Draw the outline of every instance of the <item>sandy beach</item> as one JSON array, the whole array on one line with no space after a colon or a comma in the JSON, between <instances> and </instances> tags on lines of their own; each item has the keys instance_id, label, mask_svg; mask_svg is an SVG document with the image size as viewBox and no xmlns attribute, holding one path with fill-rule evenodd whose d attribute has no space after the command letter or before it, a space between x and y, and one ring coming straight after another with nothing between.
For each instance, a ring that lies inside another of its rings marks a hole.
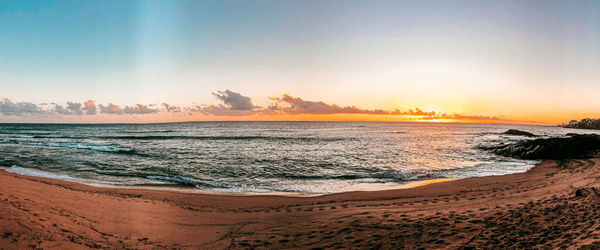
<instances>
[{"instance_id":1,"label":"sandy beach","mask_svg":"<svg viewBox=\"0 0 600 250\"><path fill-rule=\"evenodd\" d=\"M336 249L600 249L600 29L600 0L562 1L535 0L321 1L291 0L166 1L88 0L32 1L0 0L0 249Z\"/></svg>"},{"instance_id":2,"label":"sandy beach","mask_svg":"<svg viewBox=\"0 0 600 250\"><path fill-rule=\"evenodd\" d=\"M553 161L544 161L526 173L489 177L469 178L406 189L366 192L353 192L311 197L255 196L236 196L197 194L150 190L101 188L57 180L17 175L0 170L0 248L12 249L33 248L215 248L370 248L374 247L391 248L457 248L466 247L487 248L492 247L509 248L600 246L600 192L597 180L600 176L600 159L570 160L563 165Z\"/></svg>"}]
</instances>

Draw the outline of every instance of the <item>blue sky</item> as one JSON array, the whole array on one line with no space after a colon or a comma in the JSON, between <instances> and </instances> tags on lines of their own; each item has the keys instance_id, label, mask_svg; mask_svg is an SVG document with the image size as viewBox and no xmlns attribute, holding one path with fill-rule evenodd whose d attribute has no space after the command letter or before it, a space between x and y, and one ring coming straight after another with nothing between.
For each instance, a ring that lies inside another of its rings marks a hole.
<instances>
[{"instance_id":1,"label":"blue sky","mask_svg":"<svg viewBox=\"0 0 600 250\"><path fill-rule=\"evenodd\" d=\"M36 103L96 100L103 103L112 102L127 105L167 102L178 105L211 104L217 102L211 92L230 89L250 97L261 106L269 105L269 98L286 93L345 106L355 105L371 109L384 109L420 107L445 111L509 116L521 119L532 115L558 112L563 116L593 115L600 107L593 93L600 91L600 2L596 1L1 1L0 6L0 97Z\"/></svg>"}]
</instances>

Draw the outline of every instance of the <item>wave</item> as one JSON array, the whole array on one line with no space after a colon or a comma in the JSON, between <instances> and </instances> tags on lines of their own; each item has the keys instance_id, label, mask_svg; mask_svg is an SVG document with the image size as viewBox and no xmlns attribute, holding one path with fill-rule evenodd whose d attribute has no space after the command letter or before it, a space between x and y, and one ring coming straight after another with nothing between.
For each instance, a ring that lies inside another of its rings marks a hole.
<instances>
[{"instance_id":1,"label":"wave","mask_svg":"<svg viewBox=\"0 0 600 250\"><path fill-rule=\"evenodd\" d=\"M361 174L332 175L295 175L285 174L279 175L276 177L290 179L319 180L323 179L324 180L334 179L335 180L348 180L371 179L380 179L400 181L405 181L418 179L422 177L418 173L414 172L384 171L374 173L361 175Z\"/></svg>"},{"instance_id":2,"label":"wave","mask_svg":"<svg viewBox=\"0 0 600 250\"><path fill-rule=\"evenodd\" d=\"M64 135L66 136L58 135L18 135L17 138L40 139L60 139L83 140L89 139L112 140L211 140L215 141L226 140L238 140L242 141L251 140L283 141L323 141L327 142L332 141L337 141L350 140L353 138L327 137L297 137L275 136L200 136L156 135L127 135L105 136L74 136Z\"/></svg>"},{"instance_id":3,"label":"wave","mask_svg":"<svg viewBox=\"0 0 600 250\"><path fill-rule=\"evenodd\" d=\"M154 180L165 181L174 183L186 186L189 186L198 188L202 187L217 188L225 188L229 187L229 186L223 183L215 182L216 181L201 180L189 177L181 176L146 176L147 179Z\"/></svg>"},{"instance_id":4,"label":"wave","mask_svg":"<svg viewBox=\"0 0 600 250\"><path fill-rule=\"evenodd\" d=\"M417 173L413 171L407 171L403 172L395 171L380 171L382 172L377 172L369 175L370 178L381 179L391 179L405 181L417 179L419 178Z\"/></svg>"},{"instance_id":5,"label":"wave","mask_svg":"<svg viewBox=\"0 0 600 250\"><path fill-rule=\"evenodd\" d=\"M22 138L26 138L45 139L70 139L75 140L90 139L94 137L87 136L89 137L81 136L71 136L53 135L32 135L34 136L30 136L26 137L20 136Z\"/></svg>"},{"instance_id":6,"label":"wave","mask_svg":"<svg viewBox=\"0 0 600 250\"><path fill-rule=\"evenodd\" d=\"M93 145L77 143L57 142L29 142L17 141L16 144L35 146L55 147L64 148L68 148L88 150L104 152L124 154L136 154L136 151L132 149L128 150L113 148L103 145Z\"/></svg>"},{"instance_id":7,"label":"wave","mask_svg":"<svg viewBox=\"0 0 600 250\"><path fill-rule=\"evenodd\" d=\"M36 136L30 135L26 135L16 134L15 137L22 138L33 138Z\"/></svg>"},{"instance_id":8,"label":"wave","mask_svg":"<svg viewBox=\"0 0 600 250\"><path fill-rule=\"evenodd\" d=\"M277 177L281 178L290 179L311 180L332 179L344 180L348 180L363 179L368 178L368 176L356 175L342 175L332 176L312 175L303 175L285 174L277 175Z\"/></svg>"},{"instance_id":9,"label":"wave","mask_svg":"<svg viewBox=\"0 0 600 250\"><path fill-rule=\"evenodd\" d=\"M148 130L144 131L123 131L123 133L139 134L152 133L170 133L175 131L173 130Z\"/></svg>"},{"instance_id":10,"label":"wave","mask_svg":"<svg viewBox=\"0 0 600 250\"><path fill-rule=\"evenodd\" d=\"M270 136L160 136L157 135L153 136L107 136L97 137L95 138L102 139L132 140L268 140L279 141L284 140L307 141L337 141L346 140L349 138L328 138L306 137L292 137Z\"/></svg>"},{"instance_id":11,"label":"wave","mask_svg":"<svg viewBox=\"0 0 600 250\"><path fill-rule=\"evenodd\" d=\"M8 172L23 175L39 177L57 179L76 182L78 180L77 179L67 175L48 172L37 169L31 168L26 168L13 165L13 166L7 169L6 172Z\"/></svg>"},{"instance_id":12,"label":"wave","mask_svg":"<svg viewBox=\"0 0 600 250\"><path fill-rule=\"evenodd\" d=\"M17 137L28 136L33 136L46 135L50 135L53 133L43 132L25 132L27 131L12 132L0 131L0 134L7 135L12 135Z\"/></svg>"}]
</instances>

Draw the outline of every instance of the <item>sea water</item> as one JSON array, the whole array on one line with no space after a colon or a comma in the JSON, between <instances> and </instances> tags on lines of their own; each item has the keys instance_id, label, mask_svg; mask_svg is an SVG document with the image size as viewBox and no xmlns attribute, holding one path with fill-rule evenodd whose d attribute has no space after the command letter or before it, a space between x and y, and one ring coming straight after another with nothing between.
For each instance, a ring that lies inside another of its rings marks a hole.
<instances>
[{"instance_id":1,"label":"sea water","mask_svg":"<svg viewBox=\"0 0 600 250\"><path fill-rule=\"evenodd\" d=\"M411 181L497 175L525 172L537 162L498 156L479 148L524 140L531 138L502 134L509 129L525 130L545 137L583 131L547 126L488 124L378 122L195 122L194 123L132 124L0 124L0 166L8 167L7 171L21 174L61 179L95 185L134 186L168 186L185 187L214 192L259 192L327 193L362 190L373 190L400 187Z\"/></svg>"}]
</instances>

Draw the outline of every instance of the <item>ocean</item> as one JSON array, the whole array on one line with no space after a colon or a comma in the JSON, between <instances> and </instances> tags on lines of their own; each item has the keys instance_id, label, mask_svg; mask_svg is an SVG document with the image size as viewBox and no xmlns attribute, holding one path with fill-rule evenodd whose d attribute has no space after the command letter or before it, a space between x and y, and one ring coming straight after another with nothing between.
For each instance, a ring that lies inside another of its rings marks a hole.
<instances>
[{"instance_id":1,"label":"ocean","mask_svg":"<svg viewBox=\"0 0 600 250\"><path fill-rule=\"evenodd\" d=\"M298 193L315 194L386 189L401 187L410 182L433 179L499 175L524 172L537 163L494 155L478 148L523 140L530 138L501 134L508 129L525 130L545 137L585 131L546 126L490 124L380 122L194 122L190 123L145 124L0 124L0 166L7 167L7 171L27 175L54 178L101 186L185 187L212 192L255 193Z\"/></svg>"}]
</instances>

